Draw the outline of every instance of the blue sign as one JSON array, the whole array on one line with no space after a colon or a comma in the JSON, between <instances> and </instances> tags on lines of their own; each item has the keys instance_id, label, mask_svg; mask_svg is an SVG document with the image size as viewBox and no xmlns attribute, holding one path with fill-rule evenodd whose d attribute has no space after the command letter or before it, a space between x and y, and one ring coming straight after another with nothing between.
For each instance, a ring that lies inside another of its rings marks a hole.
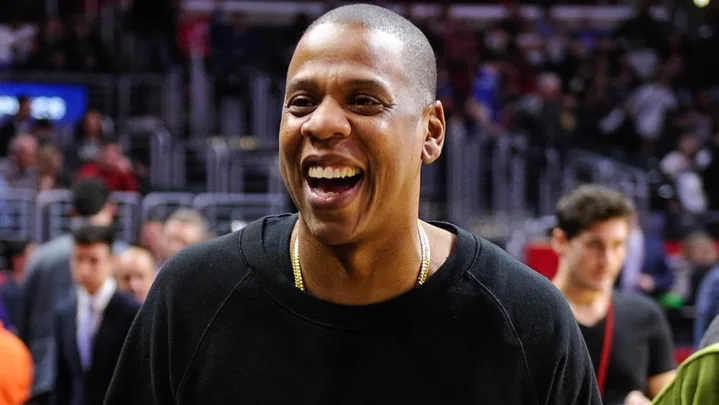
<instances>
[{"instance_id":1,"label":"blue sign","mask_svg":"<svg viewBox=\"0 0 719 405\"><path fill-rule=\"evenodd\" d=\"M31 83L0 83L0 121L17 113L18 107L17 96L28 96L31 100L31 108L33 119L48 119L59 125L74 125L80 120L87 110L88 98L88 91L84 86Z\"/></svg>"}]
</instances>

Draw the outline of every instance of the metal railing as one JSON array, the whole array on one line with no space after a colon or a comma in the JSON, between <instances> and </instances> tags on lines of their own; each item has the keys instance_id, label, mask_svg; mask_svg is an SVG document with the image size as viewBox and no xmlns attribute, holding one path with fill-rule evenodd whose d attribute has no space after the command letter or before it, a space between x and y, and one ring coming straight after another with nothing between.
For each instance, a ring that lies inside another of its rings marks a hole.
<instances>
[{"instance_id":1,"label":"metal railing","mask_svg":"<svg viewBox=\"0 0 719 405\"><path fill-rule=\"evenodd\" d=\"M567 152L568 158L563 173L563 188L565 193L570 191L582 183L592 183L603 184L617 189L633 199L639 210L645 212L650 209L650 185L648 175L645 171L612 158L581 150L571 150Z\"/></svg>"},{"instance_id":2,"label":"metal railing","mask_svg":"<svg viewBox=\"0 0 719 405\"><path fill-rule=\"evenodd\" d=\"M126 151L132 151L131 155L133 159L140 160L149 167L150 183L154 189L167 189L173 187L173 138L170 132L161 121L155 118L136 118L126 121L120 132L120 141Z\"/></svg>"},{"instance_id":3,"label":"metal railing","mask_svg":"<svg viewBox=\"0 0 719 405\"><path fill-rule=\"evenodd\" d=\"M151 193L144 197L137 193L127 192L113 192L110 197L117 207L115 223L118 238L131 243L137 242L140 228L145 221L152 220L164 221L171 213L180 208L191 207L197 210L206 217L212 230L220 234L230 232L234 222L248 223L264 216L286 212L286 198L284 194L203 193L195 195L188 193ZM69 232L72 228L72 196L70 190L53 190L36 193L30 190L10 190L6 195L0 196L0 206L9 211L10 221L0 220L0 239L17 239L32 240L41 243Z\"/></svg>"}]
</instances>

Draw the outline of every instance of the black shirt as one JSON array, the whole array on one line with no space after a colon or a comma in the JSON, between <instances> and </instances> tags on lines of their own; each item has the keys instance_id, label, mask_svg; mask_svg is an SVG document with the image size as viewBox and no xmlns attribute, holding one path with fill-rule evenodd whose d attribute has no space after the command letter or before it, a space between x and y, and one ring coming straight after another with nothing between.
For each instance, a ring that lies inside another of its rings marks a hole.
<instances>
[{"instance_id":1,"label":"black shirt","mask_svg":"<svg viewBox=\"0 0 719 405\"><path fill-rule=\"evenodd\" d=\"M658 305L645 296L614 292L612 303L614 310L614 330L603 398L605 405L616 405L623 404L626 397L630 392L635 390L645 393L648 387L648 378L675 369L672 336L667 320ZM579 324L597 373L601 359L606 323L606 317L594 326L589 327Z\"/></svg>"},{"instance_id":2,"label":"black shirt","mask_svg":"<svg viewBox=\"0 0 719 405\"><path fill-rule=\"evenodd\" d=\"M601 404L589 355L568 305L552 284L495 246L449 224L436 224L458 235L454 249L444 265L421 286L386 302L362 306L345 306L322 301L293 287L289 253L290 235L297 215L282 215L253 222L243 230L188 249L171 259L162 269L129 334L105 405L188 404L393 404L580 405Z\"/></svg>"}]
</instances>

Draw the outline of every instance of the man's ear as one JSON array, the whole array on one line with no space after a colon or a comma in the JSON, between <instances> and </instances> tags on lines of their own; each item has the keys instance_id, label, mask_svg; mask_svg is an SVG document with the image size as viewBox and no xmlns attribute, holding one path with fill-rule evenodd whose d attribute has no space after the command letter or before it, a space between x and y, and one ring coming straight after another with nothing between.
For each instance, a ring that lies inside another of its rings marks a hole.
<instances>
[{"instance_id":1,"label":"man's ear","mask_svg":"<svg viewBox=\"0 0 719 405\"><path fill-rule=\"evenodd\" d=\"M428 114L427 126L425 134L424 145L422 153L422 161L426 164L430 164L437 160L441 154L445 139L446 125L444 110L442 103L438 100L429 106L426 114Z\"/></svg>"},{"instance_id":2,"label":"man's ear","mask_svg":"<svg viewBox=\"0 0 719 405\"><path fill-rule=\"evenodd\" d=\"M568 242L568 240L564 231L558 228L554 228L552 231L551 244L553 249L557 255L562 255L563 252Z\"/></svg>"}]
</instances>

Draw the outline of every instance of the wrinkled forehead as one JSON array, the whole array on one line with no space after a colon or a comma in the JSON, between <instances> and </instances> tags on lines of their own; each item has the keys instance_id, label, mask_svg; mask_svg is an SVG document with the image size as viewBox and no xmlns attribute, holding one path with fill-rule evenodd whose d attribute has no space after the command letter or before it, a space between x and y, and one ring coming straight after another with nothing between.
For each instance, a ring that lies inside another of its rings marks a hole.
<instances>
[{"instance_id":1,"label":"wrinkled forehead","mask_svg":"<svg viewBox=\"0 0 719 405\"><path fill-rule=\"evenodd\" d=\"M358 24L347 24L325 23L314 27L302 37L294 53L288 70L287 79L288 90L294 82L311 80L320 81L331 79L365 79L373 77L392 86L406 85L407 79L403 57L405 46L402 40L392 33L368 28Z\"/></svg>"}]
</instances>

